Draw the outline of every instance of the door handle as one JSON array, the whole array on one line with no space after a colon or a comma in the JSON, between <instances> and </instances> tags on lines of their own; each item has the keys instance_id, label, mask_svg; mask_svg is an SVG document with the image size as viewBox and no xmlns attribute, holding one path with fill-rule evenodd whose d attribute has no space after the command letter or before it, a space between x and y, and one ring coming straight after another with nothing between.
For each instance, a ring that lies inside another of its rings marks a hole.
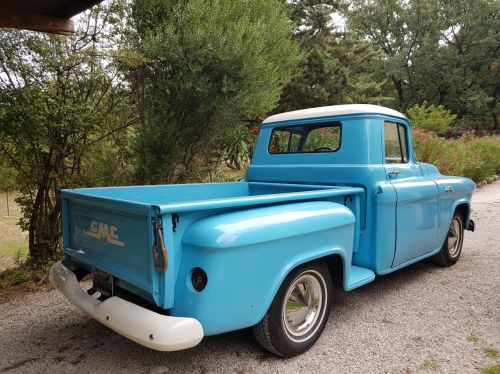
<instances>
[{"instance_id":1,"label":"door handle","mask_svg":"<svg viewBox=\"0 0 500 374\"><path fill-rule=\"evenodd\" d=\"M401 172L397 171L389 171L388 174L388 176L392 178L397 177L397 175Z\"/></svg>"},{"instance_id":2,"label":"door handle","mask_svg":"<svg viewBox=\"0 0 500 374\"><path fill-rule=\"evenodd\" d=\"M446 192L451 192L455 189L451 186L446 186L445 189Z\"/></svg>"}]
</instances>

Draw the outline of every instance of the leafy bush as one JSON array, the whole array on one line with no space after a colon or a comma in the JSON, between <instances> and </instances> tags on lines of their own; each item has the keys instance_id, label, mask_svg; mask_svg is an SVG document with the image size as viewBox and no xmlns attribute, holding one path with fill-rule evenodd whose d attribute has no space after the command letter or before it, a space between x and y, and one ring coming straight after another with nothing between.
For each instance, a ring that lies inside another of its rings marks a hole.
<instances>
[{"instance_id":1,"label":"leafy bush","mask_svg":"<svg viewBox=\"0 0 500 374\"><path fill-rule=\"evenodd\" d=\"M18 256L16 259L16 265L0 272L0 289L18 285L39 286L43 286L48 285L49 281L48 276L50 268L53 263L49 262L43 265L31 262L30 259L22 259Z\"/></svg>"},{"instance_id":2,"label":"leafy bush","mask_svg":"<svg viewBox=\"0 0 500 374\"><path fill-rule=\"evenodd\" d=\"M429 105L425 101L422 105L417 104L408 110L408 115L412 123L413 128L418 129L422 129L435 132L439 135L443 135L452 130L451 125L457 116L453 114L442 105L437 106L433 105Z\"/></svg>"},{"instance_id":3,"label":"leafy bush","mask_svg":"<svg viewBox=\"0 0 500 374\"><path fill-rule=\"evenodd\" d=\"M240 138L229 148L227 139L233 137L235 127L242 128L251 120L263 116L275 107L285 86L297 72L296 67L301 58L299 47L292 39L292 25L289 21L289 8L284 2L277 0L262 0L244 1L218 0L209 1L199 0L182 1L174 0L143 0L132 2L132 23L135 27L129 38L125 59L121 59L124 73L129 77L133 100L133 109L141 118L133 145L134 163L137 169L136 183L178 183L200 180L198 170L214 171L217 163L207 159L218 159L209 156L224 147L228 152L229 165L236 168L243 167L246 160L245 141ZM136 51L139 55L130 62L128 58Z\"/></svg>"},{"instance_id":4,"label":"leafy bush","mask_svg":"<svg viewBox=\"0 0 500 374\"><path fill-rule=\"evenodd\" d=\"M13 285L21 284L26 282L29 280L29 276L28 272L25 268L19 267L14 267L16 268L11 268L4 271L0 273L0 280L4 280Z\"/></svg>"},{"instance_id":5,"label":"leafy bush","mask_svg":"<svg viewBox=\"0 0 500 374\"><path fill-rule=\"evenodd\" d=\"M420 129L415 129L413 132L413 140L415 152L419 161L426 162L435 165L443 175L459 175L468 177L476 181L480 181L492 175L500 172L500 136L490 136L476 137L472 134L456 139L446 139L439 137L433 132Z\"/></svg>"}]
</instances>

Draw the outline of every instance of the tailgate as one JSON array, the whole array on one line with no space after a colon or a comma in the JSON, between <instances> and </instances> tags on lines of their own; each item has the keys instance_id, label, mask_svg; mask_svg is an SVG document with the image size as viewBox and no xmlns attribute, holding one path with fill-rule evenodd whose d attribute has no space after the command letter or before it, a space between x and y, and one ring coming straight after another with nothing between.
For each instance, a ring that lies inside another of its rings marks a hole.
<instances>
[{"instance_id":1,"label":"tailgate","mask_svg":"<svg viewBox=\"0 0 500 374\"><path fill-rule=\"evenodd\" d=\"M128 289L136 287L144 291L148 296L153 294L154 290L151 249L153 244L152 215L154 207L148 204L85 195L74 191L63 190L61 194L63 215L63 237L65 254L70 256L72 260L83 264L89 269L94 268L107 272L116 278L116 284Z\"/></svg>"}]
</instances>

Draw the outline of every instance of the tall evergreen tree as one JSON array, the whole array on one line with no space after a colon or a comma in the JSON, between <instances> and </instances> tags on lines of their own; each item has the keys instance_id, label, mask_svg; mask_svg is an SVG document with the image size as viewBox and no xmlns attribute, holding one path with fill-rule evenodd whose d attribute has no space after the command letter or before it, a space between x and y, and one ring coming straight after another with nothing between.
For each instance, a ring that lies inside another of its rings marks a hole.
<instances>
[{"instance_id":1,"label":"tall evergreen tree","mask_svg":"<svg viewBox=\"0 0 500 374\"><path fill-rule=\"evenodd\" d=\"M414 57L418 50L426 43L436 44L439 39L437 8L432 0L414 0L410 1L396 0L383 0L375 2L368 0L352 0L347 2L346 14L348 27L361 38L372 43L379 50L385 54L379 67L381 73L392 82L396 98L395 105L401 109L407 108L409 99L406 94L407 88L413 85L412 72L414 65Z\"/></svg>"},{"instance_id":2,"label":"tall evergreen tree","mask_svg":"<svg viewBox=\"0 0 500 374\"><path fill-rule=\"evenodd\" d=\"M384 96L382 89L384 83L384 79L376 79L374 73L374 63L382 56L374 50L370 44L357 39L350 33L342 31L334 22L332 16L340 11L343 6L339 0L296 0L289 3L293 10L291 19L295 26L294 37L300 45L304 56L300 65L300 72L285 89L281 99L280 104L276 111L282 111L298 109L316 106L358 102L369 103L382 103L387 102L388 98Z\"/></svg>"}]
</instances>

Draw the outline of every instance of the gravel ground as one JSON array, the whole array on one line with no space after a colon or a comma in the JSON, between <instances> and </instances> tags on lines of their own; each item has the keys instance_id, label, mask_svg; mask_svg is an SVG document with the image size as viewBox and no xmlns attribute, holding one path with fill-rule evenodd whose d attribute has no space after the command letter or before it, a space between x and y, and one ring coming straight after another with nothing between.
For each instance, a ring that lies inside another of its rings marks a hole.
<instances>
[{"instance_id":1,"label":"gravel ground","mask_svg":"<svg viewBox=\"0 0 500 374\"><path fill-rule=\"evenodd\" d=\"M475 234L467 231L461 260L452 268L439 268L427 263L420 263L390 275L377 278L373 283L351 292L336 291L336 297L329 321L321 338L311 350L299 357L288 359L279 359L261 350L252 338L251 331L246 330L205 338L199 346L189 350L170 353L162 353L146 349L126 339L88 318L54 291L43 291L19 295L0 302L0 372L70 372L129 372L172 373L187 372L206 373L210 372L245 373L406 373L423 372L468 373L478 372L482 367L500 364L500 262L498 235L500 231L500 182L482 187L474 196L473 215L477 228Z\"/></svg>"}]
</instances>

